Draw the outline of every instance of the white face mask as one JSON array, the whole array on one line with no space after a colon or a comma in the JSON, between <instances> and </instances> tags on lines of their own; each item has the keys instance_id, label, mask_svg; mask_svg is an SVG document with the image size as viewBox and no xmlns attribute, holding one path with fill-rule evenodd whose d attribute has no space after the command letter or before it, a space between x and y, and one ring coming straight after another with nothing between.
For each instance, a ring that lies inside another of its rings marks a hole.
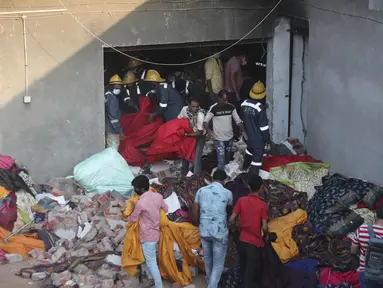
<instances>
[{"instance_id":1,"label":"white face mask","mask_svg":"<svg viewBox=\"0 0 383 288\"><path fill-rule=\"evenodd\" d=\"M247 65L247 61L244 57L241 61L241 66L243 66Z\"/></svg>"},{"instance_id":2,"label":"white face mask","mask_svg":"<svg viewBox=\"0 0 383 288\"><path fill-rule=\"evenodd\" d=\"M121 91L121 89L113 89L113 94L115 95L119 95Z\"/></svg>"}]
</instances>

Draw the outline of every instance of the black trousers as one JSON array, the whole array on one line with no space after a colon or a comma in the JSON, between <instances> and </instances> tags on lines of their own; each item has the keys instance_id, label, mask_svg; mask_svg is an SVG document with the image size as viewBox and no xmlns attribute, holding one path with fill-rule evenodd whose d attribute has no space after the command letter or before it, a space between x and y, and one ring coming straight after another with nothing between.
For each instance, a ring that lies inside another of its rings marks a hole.
<instances>
[{"instance_id":1,"label":"black trousers","mask_svg":"<svg viewBox=\"0 0 383 288\"><path fill-rule=\"evenodd\" d=\"M239 241L238 246L237 245L240 258L241 283L241 288L261 288L262 272L262 258L261 254L262 248L246 243Z\"/></svg>"}]
</instances>

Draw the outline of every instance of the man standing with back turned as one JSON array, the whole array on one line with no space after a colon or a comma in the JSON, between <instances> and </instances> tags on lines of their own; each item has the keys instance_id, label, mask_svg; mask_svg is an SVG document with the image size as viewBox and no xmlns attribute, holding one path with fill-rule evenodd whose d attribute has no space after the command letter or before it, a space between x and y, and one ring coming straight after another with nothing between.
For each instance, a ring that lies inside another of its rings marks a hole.
<instances>
[{"instance_id":1,"label":"man standing with back turned","mask_svg":"<svg viewBox=\"0 0 383 288\"><path fill-rule=\"evenodd\" d=\"M239 199L230 218L230 223L233 224L238 216L240 216L240 241L238 247L240 258L240 266L241 272L242 288L257 288L261 287L262 267L261 249L264 247L264 242L262 236L262 230L265 236L267 236L268 230L267 226L268 214L268 205L259 197L258 193L263 191L263 179L259 176L255 176L249 179L248 183L251 193L247 196Z\"/></svg>"},{"instance_id":2,"label":"man standing with back turned","mask_svg":"<svg viewBox=\"0 0 383 288\"><path fill-rule=\"evenodd\" d=\"M231 192L222 186L226 177L226 173L221 170L217 170L213 175L213 183L198 190L194 205L194 212L195 222L199 224L200 234L204 257L205 267L208 283L208 288L217 288L219 283L224 266L228 242L227 208L232 205L233 197Z\"/></svg>"},{"instance_id":3,"label":"man standing with back turned","mask_svg":"<svg viewBox=\"0 0 383 288\"><path fill-rule=\"evenodd\" d=\"M165 202L161 194L149 191L149 179L143 175L139 175L132 181L132 185L134 188L135 193L141 197L137 202L133 213L127 218L128 222L139 222L140 230L140 239L146 263L150 274L154 280L155 288L162 288L162 281L157 262L157 247L160 237L160 210L168 211L168 207Z\"/></svg>"},{"instance_id":4,"label":"man standing with back turned","mask_svg":"<svg viewBox=\"0 0 383 288\"><path fill-rule=\"evenodd\" d=\"M375 225L363 225L359 227L353 239L352 238L351 254L359 255L360 262L358 271L360 271L360 288L376 288L383 287L383 203L377 207L375 214Z\"/></svg>"}]
</instances>

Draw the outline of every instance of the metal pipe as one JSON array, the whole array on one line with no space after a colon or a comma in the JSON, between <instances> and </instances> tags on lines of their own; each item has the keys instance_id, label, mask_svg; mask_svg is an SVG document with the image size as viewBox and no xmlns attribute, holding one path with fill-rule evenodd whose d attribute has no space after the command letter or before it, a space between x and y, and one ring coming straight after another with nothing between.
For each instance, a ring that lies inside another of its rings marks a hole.
<instances>
[{"instance_id":1,"label":"metal pipe","mask_svg":"<svg viewBox=\"0 0 383 288\"><path fill-rule=\"evenodd\" d=\"M22 16L23 30L23 34L24 50L25 68L25 96L29 96L29 90L28 92L29 87L28 70L28 62L27 47L26 28L26 18L28 18L24 15Z\"/></svg>"},{"instance_id":2,"label":"metal pipe","mask_svg":"<svg viewBox=\"0 0 383 288\"><path fill-rule=\"evenodd\" d=\"M41 13L58 12L63 12L67 11L67 9L61 8L62 9L58 9L40 10L32 10L20 11L16 11L0 12L0 15L4 15L19 14L24 14L37 13Z\"/></svg>"}]
</instances>

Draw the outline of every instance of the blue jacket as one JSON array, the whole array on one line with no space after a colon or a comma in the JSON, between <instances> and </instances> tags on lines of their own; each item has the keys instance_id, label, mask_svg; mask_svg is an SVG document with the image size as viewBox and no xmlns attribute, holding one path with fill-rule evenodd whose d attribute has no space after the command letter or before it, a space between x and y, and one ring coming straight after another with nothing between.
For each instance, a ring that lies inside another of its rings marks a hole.
<instances>
[{"instance_id":1,"label":"blue jacket","mask_svg":"<svg viewBox=\"0 0 383 288\"><path fill-rule=\"evenodd\" d=\"M270 142L269 128L265 105L256 100L251 99L247 99L241 104L242 114L243 121L247 132L248 138L248 148L263 148L265 144Z\"/></svg>"},{"instance_id":2,"label":"blue jacket","mask_svg":"<svg viewBox=\"0 0 383 288\"><path fill-rule=\"evenodd\" d=\"M106 133L109 134L122 134L122 129L120 124L120 120L121 114L119 104L119 100L116 95L113 94L110 89L107 89L105 93L105 125Z\"/></svg>"},{"instance_id":3,"label":"blue jacket","mask_svg":"<svg viewBox=\"0 0 383 288\"><path fill-rule=\"evenodd\" d=\"M155 88L158 104L156 112L164 116L165 123L166 122L177 118L185 103L183 98L177 90L167 83L161 83L156 85L156 90Z\"/></svg>"}]
</instances>

